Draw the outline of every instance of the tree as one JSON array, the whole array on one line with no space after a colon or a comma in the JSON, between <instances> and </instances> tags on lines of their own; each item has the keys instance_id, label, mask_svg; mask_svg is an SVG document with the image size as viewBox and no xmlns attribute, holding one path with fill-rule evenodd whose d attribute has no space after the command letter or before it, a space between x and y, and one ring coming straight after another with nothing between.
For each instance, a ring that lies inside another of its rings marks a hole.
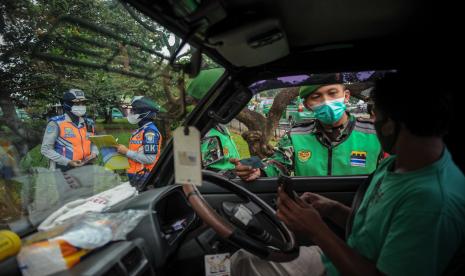
<instances>
[{"instance_id":1,"label":"tree","mask_svg":"<svg viewBox=\"0 0 465 276\"><path fill-rule=\"evenodd\" d=\"M176 52L182 41L177 37L139 12L118 1L67 0L61 1L18 1L6 0L0 4L1 17L0 24L0 106L1 110L0 121L2 135L9 136L22 155L41 142L44 126L46 122L43 118L32 123L21 121L16 114L16 109L25 107L36 118L40 118L55 104L59 103L62 93L70 88L81 88L90 100L89 110L104 116L107 123L111 121L111 108L127 104L129 99L135 95L148 95L161 105L170 104L170 99L179 97L179 93L171 91L168 98L164 88L161 72L169 71L168 58ZM177 60L187 59L190 52L185 50L178 55ZM183 75L172 76L172 82L182 84ZM71 15L79 20L75 22L63 20L63 15ZM175 114L174 119L170 119L170 124L181 117ZM180 110L171 106L169 113ZM108 30L110 34L99 31L103 29ZM121 38L115 40L114 33Z\"/></svg>"},{"instance_id":2,"label":"tree","mask_svg":"<svg viewBox=\"0 0 465 276\"><path fill-rule=\"evenodd\" d=\"M273 134L278 126L282 114L293 99L298 96L299 88L294 87L292 88L285 88L280 90L275 97L272 105L267 117L255 111L251 111L246 107L235 117L241 122L247 126L248 130L242 133L242 136L249 146L249 151L252 156L256 155L262 158L268 157L272 155L274 151L273 146L269 144Z\"/></svg>"},{"instance_id":3,"label":"tree","mask_svg":"<svg viewBox=\"0 0 465 276\"><path fill-rule=\"evenodd\" d=\"M0 33L2 40L0 47L1 56L0 61L0 107L2 111L2 115L0 118L0 124L7 126L9 133L13 136L12 140L18 150L21 154L25 154L30 148L39 142L40 135L35 128L30 128L27 124L23 124L16 114L16 106L23 106L27 105L28 96L35 94L41 95L46 95L48 90L55 84L55 79L50 79L50 75L44 73L40 70L44 68L43 64L33 62L29 57L32 50L33 44L37 38L41 17L34 17L39 11L35 5L27 1L6 1L0 4L1 17L0 26Z\"/></svg>"}]
</instances>

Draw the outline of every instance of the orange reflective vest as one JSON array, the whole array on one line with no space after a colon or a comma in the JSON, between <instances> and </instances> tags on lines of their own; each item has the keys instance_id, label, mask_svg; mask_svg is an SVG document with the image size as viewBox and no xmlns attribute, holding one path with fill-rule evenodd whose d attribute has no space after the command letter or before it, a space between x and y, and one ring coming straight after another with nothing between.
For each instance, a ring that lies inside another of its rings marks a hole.
<instances>
[{"instance_id":1,"label":"orange reflective vest","mask_svg":"<svg viewBox=\"0 0 465 276\"><path fill-rule=\"evenodd\" d=\"M143 152L146 154L155 154L156 156L154 162L150 164L143 164L129 158L129 167L126 172L129 174L142 174L150 172L155 165L159 158L161 150L162 138L157 128L154 123L150 122L133 132L133 133L130 139L128 149L135 152Z\"/></svg>"},{"instance_id":2,"label":"orange reflective vest","mask_svg":"<svg viewBox=\"0 0 465 276\"><path fill-rule=\"evenodd\" d=\"M71 160L82 160L91 155L91 142L88 137L95 134L95 129L93 123L93 121L89 119L85 119L85 123L78 126L76 126L73 122L66 120L66 115L62 115L51 118L50 120L56 122L59 128L59 134L55 142L54 148L56 152Z\"/></svg>"}]
</instances>

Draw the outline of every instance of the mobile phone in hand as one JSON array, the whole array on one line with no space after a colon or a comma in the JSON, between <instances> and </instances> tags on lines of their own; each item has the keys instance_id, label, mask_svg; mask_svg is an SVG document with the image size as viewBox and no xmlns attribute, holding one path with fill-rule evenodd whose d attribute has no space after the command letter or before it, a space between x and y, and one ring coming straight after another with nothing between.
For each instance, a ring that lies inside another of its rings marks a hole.
<instances>
[{"instance_id":1,"label":"mobile phone in hand","mask_svg":"<svg viewBox=\"0 0 465 276\"><path fill-rule=\"evenodd\" d=\"M278 179L278 185L280 185L282 191L284 191L293 201L298 196L293 187L293 182L292 178L284 175L280 175Z\"/></svg>"},{"instance_id":2,"label":"mobile phone in hand","mask_svg":"<svg viewBox=\"0 0 465 276\"><path fill-rule=\"evenodd\" d=\"M252 167L253 169L258 168L264 168L264 164L259 157L255 156L251 156L253 157L242 159L239 162L244 165Z\"/></svg>"}]
</instances>

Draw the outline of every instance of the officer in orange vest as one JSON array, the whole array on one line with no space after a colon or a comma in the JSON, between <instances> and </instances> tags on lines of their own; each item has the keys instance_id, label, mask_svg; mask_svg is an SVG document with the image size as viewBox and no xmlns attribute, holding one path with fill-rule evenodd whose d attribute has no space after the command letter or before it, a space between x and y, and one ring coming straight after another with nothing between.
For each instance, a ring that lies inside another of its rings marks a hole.
<instances>
[{"instance_id":1,"label":"officer in orange vest","mask_svg":"<svg viewBox=\"0 0 465 276\"><path fill-rule=\"evenodd\" d=\"M95 134L94 122L90 119L85 117L86 111L86 99L83 91L78 89L71 89L63 94L62 105L65 114L50 118L45 131L41 148L41 153L50 160L50 168L65 171L75 167L79 167L84 165L95 159L98 153L97 147L90 142L89 137Z\"/></svg>"},{"instance_id":2,"label":"officer in orange vest","mask_svg":"<svg viewBox=\"0 0 465 276\"><path fill-rule=\"evenodd\" d=\"M130 112L127 117L128 122L132 124L136 124L140 127L133 132L129 142L129 147L120 144L116 147L118 152L128 157L130 166L127 170L128 177L131 184L135 185L139 185L143 183L158 160L161 152L162 137L157 127L152 121L160 110L160 107L147 97L137 96L132 99Z\"/></svg>"}]
</instances>

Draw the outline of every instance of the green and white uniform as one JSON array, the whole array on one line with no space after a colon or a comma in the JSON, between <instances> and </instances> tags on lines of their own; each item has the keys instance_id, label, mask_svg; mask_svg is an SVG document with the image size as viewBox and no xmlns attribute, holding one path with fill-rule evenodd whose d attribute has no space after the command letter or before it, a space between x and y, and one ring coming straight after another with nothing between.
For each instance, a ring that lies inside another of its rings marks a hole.
<instances>
[{"instance_id":1,"label":"green and white uniform","mask_svg":"<svg viewBox=\"0 0 465 276\"><path fill-rule=\"evenodd\" d=\"M356 118L352 115L348 114L349 120L334 137L330 137L319 121L313 120L293 127L279 142L276 151L271 157L264 160L267 165L263 171L268 176L277 176L281 174L300 176L358 175L369 174L375 170L382 155L382 150L375 131L373 123L369 120L365 119Z\"/></svg>"},{"instance_id":2,"label":"green and white uniform","mask_svg":"<svg viewBox=\"0 0 465 276\"><path fill-rule=\"evenodd\" d=\"M208 165L206 169L212 169L216 170L221 171L231 170L235 168L234 164L233 164L228 161L232 158L238 158L239 160L240 156L235 143L232 138L230 133L227 127L223 125L218 125L214 128L213 128L206 134L204 139L210 137L218 137L220 141L224 157L218 161L212 164ZM208 147L208 143L204 142L201 145L202 156L208 155L209 148Z\"/></svg>"}]
</instances>

